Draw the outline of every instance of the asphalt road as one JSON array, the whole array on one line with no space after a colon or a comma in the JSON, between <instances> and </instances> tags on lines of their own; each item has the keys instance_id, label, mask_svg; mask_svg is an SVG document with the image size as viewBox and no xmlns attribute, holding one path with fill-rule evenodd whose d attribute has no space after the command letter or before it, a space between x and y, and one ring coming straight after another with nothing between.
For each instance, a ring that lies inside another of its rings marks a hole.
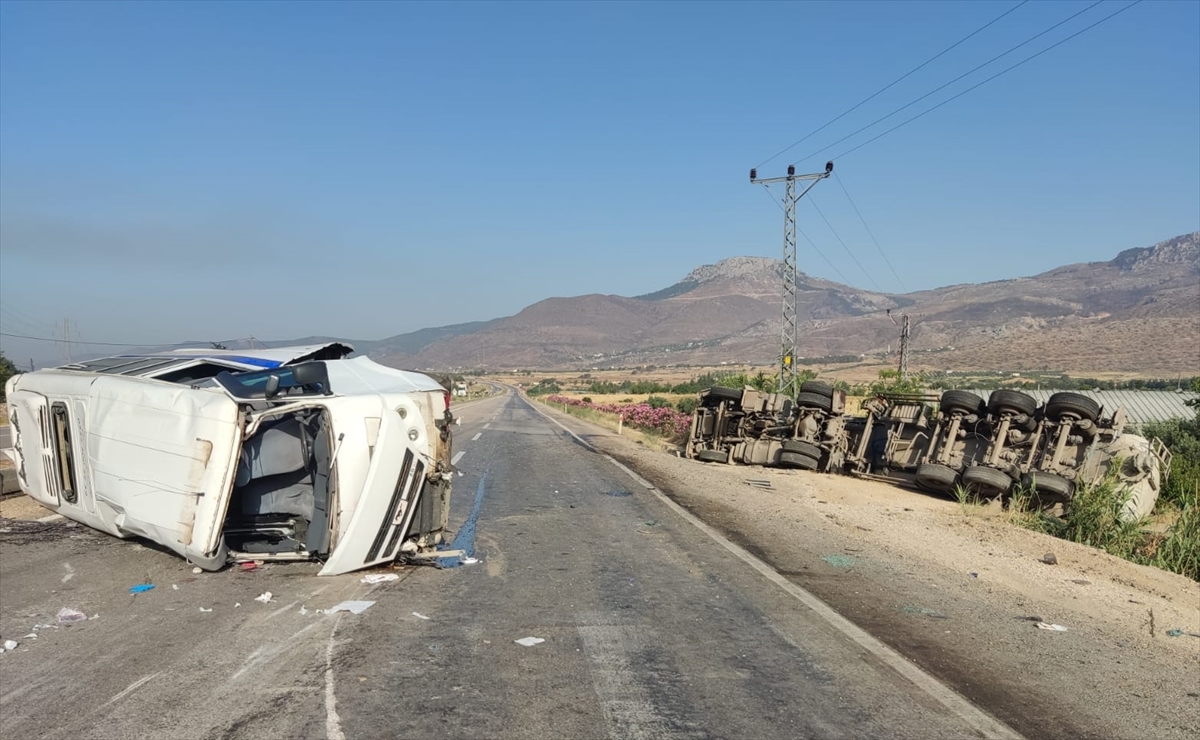
<instances>
[{"instance_id":1,"label":"asphalt road","mask_svg":"<svg viewBox=\"0 0 1200 740\"><path fill-rule=\"evenodd\" d=\"M1016 737L1012 732L746 555L693 524L624 469L545 418L520 397L506 396L465 405L455 442L458 469L451 522L457 542L479 560L456 568L400 568L400 580L378 585L361 584L362 574L317 579L314 565L294 564L199 575L170 554L61 522L16 522L0 535L0 637L21 643L0 657L0 736L30 738L399 738ZM372 600L375 604L360 614L316 614L348 598ZM67 626L41 627L65 606L95 618ZM131 596L130 586L153 582L153 591ZM515 641L531 637L543 641L527 648ZM270 604L253 600L270 590Z\"/></svg>"}]
</instances>

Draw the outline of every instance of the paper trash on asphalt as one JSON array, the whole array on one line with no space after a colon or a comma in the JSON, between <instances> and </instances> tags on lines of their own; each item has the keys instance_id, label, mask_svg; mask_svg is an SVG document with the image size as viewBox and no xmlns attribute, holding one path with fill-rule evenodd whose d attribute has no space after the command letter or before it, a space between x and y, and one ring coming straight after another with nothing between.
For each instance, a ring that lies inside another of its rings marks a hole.
<instances>
[{"instance_id":1,"label":"paper trash on asphalt","mask_svg":"<svg viewBox=\"0 0 1200 740\"><path fill-rule=\"evenodd\" d=\"M57 621L61 624L69 624L88 620L86 614L74 609L63 607L56 615Z\"/></svg>"},{"instance_id":2,"label":"paper trash on asphalt","mask_svg":"<svg viewBox=\"0 0 1200 740\"><path fill-rule=\"evenodd\" d=\"M350 600L344 601L329 609L325 610L326 615L341 611L346 611L355 614L360 614L375 604L375 601Z\"/></svg>"},{"instance_id":3,"label":"paper trash on asphalt","mask_svg":"<svg viewBox=\"0 0 1200 740\"><path fill-rule=\"evenodd\" d=\"M525 637L513 641L523 646L530 647L545 642L544 638L530 637Z\"/></svg>"},{"instance_id":4,"label":"paper trash on asphalt","mask_svg":"<svg viewBox=\"0 0 1200 740\"><path fill-rule=\"evenodd\" d=\"M361 579L361 583L374 584L398 580L399 576L394 573L386 573L384 574L370 574L365 576Z\"/></svg>"},{"instance_id":5,"label":"paper trash on asphalt","mask_svg":"<svg viewBox=\"0 0 1200 740\"><path fill-rule=\"evenodd\" d=\"M1045 630L1063 632L1068 631L1067 627L1057 624L1052 624L1044 622L1038 622L1036 626L1040 629Z\"/></svg>"},{"instance_id":6,"label":"paper trash on asphalt","mask_svg":"<svg viewBox=\"0 0 1200 740\"><path fill-rule=\"evenodd\" d=\"M268 603L272 600L273 596L272 592L268 591L253 599L258 602L264 603Z\"/></svg>"}]
</instances>

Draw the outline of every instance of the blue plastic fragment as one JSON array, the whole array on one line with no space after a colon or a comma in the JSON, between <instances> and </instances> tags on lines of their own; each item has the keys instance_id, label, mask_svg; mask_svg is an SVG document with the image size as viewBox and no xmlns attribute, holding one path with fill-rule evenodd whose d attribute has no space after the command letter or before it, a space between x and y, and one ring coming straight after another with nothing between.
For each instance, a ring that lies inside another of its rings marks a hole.
<instances>
[{"instance_id":1,"label":"blue plastic fragment","mask_svg":"<svg viewBox=\"0 0 1200 740\"><path fill-rule=\"evenodd\" d=\"M156 587L152 584L141 584L130 588L129 591L132 594L143 593L151 590Z\"/></svg>"}]
</instances>

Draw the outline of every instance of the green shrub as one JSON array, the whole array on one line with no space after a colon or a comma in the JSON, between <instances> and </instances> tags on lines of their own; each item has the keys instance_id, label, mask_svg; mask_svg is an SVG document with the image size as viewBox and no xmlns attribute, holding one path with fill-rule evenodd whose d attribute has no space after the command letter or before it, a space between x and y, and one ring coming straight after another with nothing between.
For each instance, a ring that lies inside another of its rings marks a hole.
<instances>
[{"instance_id":1,"label":"green shrub","mask_svg":"<svg viewBox=\"0 0 1200 740\"><path fill-rule=\"evenodd\" d=\"M661 396L656 396L652 395L647 399L647 403L652 409L665 408L672 408L672 405L669 399Z\"/></svg>"},{"instance_id":2,"label":"green shrub","mask_svg":"<svg viewBox=\"0 0 1200 740\"><path fill-rule=\"evenodd\" d=\"M1163 504L1169 503L1181 507L1189 502L1200 502L1200 419L1187 420L1175 419L1167 421L1141 424L1138 432L1147 438L1158 437L1172 453L1170 473L1160 492L1159 502Z\"/></svg>"},{"instance_id":3,"label":"green shrub","mask_svg":"<svg viewBox=\"0 0 1200 740\"><path fill-rule=\"evenodd\" d=\"M685 414L693 414L698 405L698 400L695 398L682 398L676 404L676 410Z\"/></svg>"}]
</instances>

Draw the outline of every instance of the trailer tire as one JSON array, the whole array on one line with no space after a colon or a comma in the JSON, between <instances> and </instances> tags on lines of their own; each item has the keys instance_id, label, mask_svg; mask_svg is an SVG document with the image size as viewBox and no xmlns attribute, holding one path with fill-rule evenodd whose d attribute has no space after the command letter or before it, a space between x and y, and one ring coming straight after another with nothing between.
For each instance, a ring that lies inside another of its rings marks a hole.
<instances>
[{"instance_id":1,"label":"trailer tire","mask_svg":"<svg viewBox=\"0 0 1200 740\"><path fill-rule=\"evenodd\" d=\"M714 386L708 389L707 398L719 400L726 400L741 401L744 392L740 389L717 386Z\"/></svg>"},{"instance_id":2,"label":"trailer tire","mask_svg":"<svg viewBox=\"0 0 1200 740\"><path fill-rule=\"evenodd\" d=\"M1059 392L1052 395L1045 406L1045 416L1054 421L1061 421L1064 416L1093 422L1097 420L1101 408L1097 401L1085 395L1073 392Z\"/></svg>"},{"instance_id":3,"label":"trailer tire","mask_svg":"<svg viewBox=\"0 0 1200 740\"><path fill-rule=\"evenodd\" d=\"M827 383L819 381L811 380L802 383L799 388L799 393L814 393L832 398L834 391L834 387Z\"/></svg>"},{"instance_id":4,"label":"trailer tire","mask_svg":"<svg viewBox=\"0 0 1200 740\"><path fill-rule=\"evenodd\" d=\"M1022 477L1022 486L1033 493L1042 504L1062 502L1068 502L1072 499L1074 491L1074 483L1066 478L1053 474L1036 471L1031 471Z\"/></svg>"},{"instance_id":5,"label":"trailer tire","mask_svg":"<svg viewBox=\"0 0 1200 740\"><path fill-rule=\"evenodd\" d=\"M787 440L781 443L781 448L783 452L795 453L809 457L819 459L824 451L818 446L802 440Z\"/></svg>"},{"instance_id":6,"label":"trailer tire","mask_svg":"<svg viewBox=\"0 0 1200 740\"><path fill-rule=\"evenodd\" d=\"M992 390L987 405L988 410L996 414L1007 409L1030 417L1034 415L1038 404L1034 398L1022 392L1006 389Z\"/></svg>"},{"instance_id":7,"label":"trailer tire","mask_svg":"<svg viewBox=\"0 0 1200 740\"><path fill-rule=\"evenodd\" d=\"M832 399L828 396L823 395L811 392L800 392L796 398L796 406L801 407L811 408L827 412L831 412L832 408Z\"/></svg>"},{"instance_id":8,"label":"trailer tire","mask_svg":"<svg viewBox=\"0 0 1200 740\"><path fill-rule=\"evenodd\" d=\"M933 463L923 463L917 469L915 476L916 482L921 488L935 492L948 494L952 492L958 480L958 472L945 465Z\"/></svg>"},{"instance_id":9,"label":"trailer tire","mask_svg":"<svg viewBox=\"0 0 1200 740\"><path fill-rule=\"evenodd\" d=\"M959 412L969 415L981 415L986 406L984 400L977 395L968 391L948 390L942 394L940 401L940 408L943 413L948 414Z\"/></svg>"},{"instance_id":10,"label":"trailer tire","mask_svg":"<svg viewBox=\"0 0 1200 740\"><path fill-rule=\"evenodd\" d=\"M796 468L810 470L816 470L818 466L818 460L806 455L796 452L785 452L780 452L779 461L780 467L791 468Z\"/></svg>"},{"instance_id":11,"label":"trailer tire","mask_svg":"<svg viewBox=\"0 0 1200 740\"><path fill-rule=\"evenodd\" d=\"M705 462L727 463L729 459L729 452L721 450L701 450L695 453L695 459Z\"/></svg>"},{"instance_id":12,"label":"trailer tire","mask_svg":"<svg viewBox=\"0 0 1200 740\"><path fill-rule=\"evenodd\" d=\"M1006 494L1011 488L1014 481L1009 475L997 469L984 466L972 466L962 472L962 483L970 492L983 499L988 499Z\"/></svg>"}]
</instances>

